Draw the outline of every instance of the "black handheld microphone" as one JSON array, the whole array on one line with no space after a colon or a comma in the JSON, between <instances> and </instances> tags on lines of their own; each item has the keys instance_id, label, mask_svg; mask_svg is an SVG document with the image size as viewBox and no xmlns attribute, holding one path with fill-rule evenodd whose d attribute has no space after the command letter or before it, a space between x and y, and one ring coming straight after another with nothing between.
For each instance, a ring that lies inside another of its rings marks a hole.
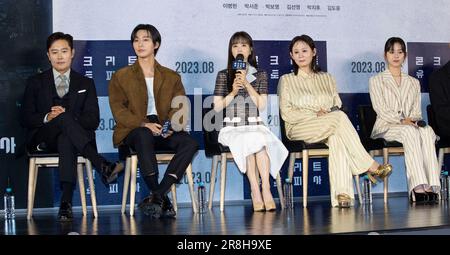
<instances>
[{"instance_id":1,"label":"black handheld microphone","mask_svg":"<svg viewBox=\"0 0 450 255\"><path fill-rule=\"evenodd\" d=\"M334 106L330 108L330 112L337 111L341 109L337 106Z\"/></svg>"},{"instance_id":2,"label":"black handheld microphone","mask_svg":"<svg viewBox=\"0 0 450 255\"><path fill-rule=\"evenodd\" d=\"M419 120L415 121L415 124L419 127L423 127L427 126L427 123L423 120Z\"/></svg>"},{"instance_id":3,"label":"black handheld microphone","mask_svg":"<svg viewBox=\"0 0 450 255\"><path fill-rule=\"evenodd\" d=\"M244 56L241 54L239 54L235 57L237 58L232 62L232 69L235 70L245 70L246 68L246 62L244 60Z\"/></svg>"}]
</instances>

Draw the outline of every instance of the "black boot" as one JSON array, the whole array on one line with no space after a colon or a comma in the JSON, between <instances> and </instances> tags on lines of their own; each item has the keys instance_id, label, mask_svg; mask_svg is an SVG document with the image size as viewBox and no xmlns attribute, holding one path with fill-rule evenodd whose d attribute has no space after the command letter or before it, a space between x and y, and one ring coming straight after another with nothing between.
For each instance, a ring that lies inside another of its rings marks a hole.
<instances>
[{"instance_id":1,"label":"black boot","mask_svg":"<svg viewBox=\"0 0 450 255\"><path fill-rule=\"evenodd\" d=\"M146 216L150 216L153 218L160 218L162 213L162 208L163 200L160 194L156 193L154 193L148 197L144 198L144 199L138 206L138 207Z\"/></svg>"},{"instance_id":2,"label":"black boot","mask_svg":"<svg viewBox=\"0 0 450 255\"><path fill-rule=\"evenodd\" d=\"M58 221L62 222L66 222L74 220L73 219L72 207L71 203L63 201L62 201L59 209L58 216Z\"/></svg>"},{"instance_id":3,"label":"black boot","mask_svg":"<svg viewBox=\"0 0 450 255\"><path fill-rule=\"evenodd\" d=\"M176 211L175 211L173 206L168 196L166 194L163 198L162 208L162 212L161 217L164 218L176 218Z\"/></svg>"}]
</instances>

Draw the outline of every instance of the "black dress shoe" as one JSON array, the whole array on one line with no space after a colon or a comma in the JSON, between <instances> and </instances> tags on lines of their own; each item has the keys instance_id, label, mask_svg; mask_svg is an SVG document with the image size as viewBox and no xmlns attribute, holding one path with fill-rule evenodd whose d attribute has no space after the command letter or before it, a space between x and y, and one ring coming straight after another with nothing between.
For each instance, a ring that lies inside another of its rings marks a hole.
<instances>
[{"instance_id":1,"label":"black dress shoe","mask_svg":"<svg viewBox=\"0 0 450 255\"><path fill-rule=\"evenodd\" d=\"M145 197L138 205L139 210L140 209L144 209L150 202L151 200L151 196L149 196Z\"/></svg>"},{"instance_id":2,"label":"black dress shoe","mask_svg":"<svg viewBox=\"0 0 450 255\"><path fill-rule=\"evenodd\" d=\"M175 211L173 206L168 196L166 194L163 198L162 207L162 211L161 218L176 218L176 211Z\"/></svg>"},{"instance_id":3,"label":"black dress shoe","mask_svg":"<svg viewBox=\"0 0 450 255\"><path fill-rule=\"evenodd\" d=\"M62 201L59 209L58 216L58 221L63 222L72 221L73 219L72 207L71 203L63 201Z\"/></svg>"},{"instance_id":4,"label":"black dress shoe","mask_svg":"<svg viewBox=\"0 0 450 255\"><path fill-rule=\"evenodd\" d=\"M153 218L160 218L162 214L162 208L163 200L159 194L155 193L150 196L145 198L144 199L141 203L139 203L138 207L146 216L150 216Z\"/></svg>"},{"instance_id":5,"label":"black dress shoe","mask_svg":"<svg viewBox=\"0 0 450 255\"><path fill-rule=\"evenodd\" d=\"M118 174L123 171L124 167L124 165L120 162L111 163L109 162L104 162L102 165L102 169L101 171L103 184L107 187L109 187L109 184L114 182L118 179Z\"/></svg>"}]
</instances>

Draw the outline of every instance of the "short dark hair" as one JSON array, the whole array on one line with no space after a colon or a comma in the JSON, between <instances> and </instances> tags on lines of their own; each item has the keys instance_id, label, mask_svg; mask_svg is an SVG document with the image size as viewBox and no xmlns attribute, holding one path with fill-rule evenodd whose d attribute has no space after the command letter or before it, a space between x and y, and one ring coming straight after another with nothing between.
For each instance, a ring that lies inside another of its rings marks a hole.
<instances>
[{"instance_id":1,"label":"short dark hair","mask_svg":"<svg viewBox=\"0 0 450 255\"><path fill-rule=\"evenodd\" d=\"M160 33L155 26L148 24L138 24L133 30L131 34L131 43L133 44L134 41L136 37L136 35L139 30L143 30L147 31L152 39L153 43L154 44L158 43L159 47L155 49L155 57L161 45L161 37Z\"/></svg>"},{"instance_id":2,"label":"short dark hair","mask_svg":"<svg viewBox=\"0 0 450 255\"><path fill-rule=\"evenodd\" d=\"M388 39L385 44L384 53L386 56L386 53L392 50L395 44L395 43L399 43L401 47L402 50L405 54L406 56L406 45L403 39L402 39L398 37L392 37Z\"/></svg>"},{"instance_id":3,"label":"short dark hair","mask_svg":"<svg viewBox=\"0 0 450 255\"><path fill-rule=\"evenodd\" d=\"M60 40L64 40L68 42L70 48L73 49L73 38L70 34L66 34L62 32L53 32L47 39L47 52L49 49L55 41Z\"/></svg>"},{"instance_id":4,"label":"short dark hair","mask_svg":"<svg viewBox=\"0 0 450 255\"><path fill-rule=\"evenodd\" d=\"M289 48L290 52L292 53L293 48L296 43L300 41L304 42L305 43L310 47L313 52L316 47L314 41L310 36L306 35L302 34L304 35L294 37L291 41ZM317 51L316 49L316 54L312 59L311 66L311 70L315 73L320 72L320 68L317 63ZM293 65L294 73L296 76L298 73L299 66L294 62L296 61L292 61Z\"/></svg>"}]
</instances>

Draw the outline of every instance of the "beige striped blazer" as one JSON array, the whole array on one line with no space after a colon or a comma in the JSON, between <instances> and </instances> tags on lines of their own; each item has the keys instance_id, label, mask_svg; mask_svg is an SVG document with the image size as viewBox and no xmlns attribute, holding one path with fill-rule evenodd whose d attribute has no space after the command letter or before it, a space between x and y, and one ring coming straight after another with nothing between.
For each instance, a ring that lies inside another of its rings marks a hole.
<instances>
[{"instance_id":1,"label":"beige striped blazer","mask_svg":"<svg viewBox=\"0 0 450 255\"><path fill-rule=\"evenodd\" d=\"M384 132L388 130L390 126L400 124L401 120L408 117L414 120L418 120L422 119L421 108L421 94L419 81L405 73L401 73L401 85L398 86L389 70L387 70L379 74L370 78L369 83L369 89L371 101L374 109L377 114L376 122L372 131L372 138L378 138L383 137Z\"/></svg>"},{"instance_id":2,"label":"beige striped blazer","mask_svg":"<svg viewBox=\"0 0 450 255\"><path fill-rule=\"evenodd\" d=\"M317 118L317 113L320 109L329 110L334 106L342 107L342 103L337 92L335 79L328 73L322 72L310 74L309 75L299 69L297 76L293 73L283 75L280 79L278 87L278 91L281 116L285 122L286 133L289 139L291 139L289 133L293 126L298 125L306 124L309 120Z\"/></svg>"}]
</instances>

